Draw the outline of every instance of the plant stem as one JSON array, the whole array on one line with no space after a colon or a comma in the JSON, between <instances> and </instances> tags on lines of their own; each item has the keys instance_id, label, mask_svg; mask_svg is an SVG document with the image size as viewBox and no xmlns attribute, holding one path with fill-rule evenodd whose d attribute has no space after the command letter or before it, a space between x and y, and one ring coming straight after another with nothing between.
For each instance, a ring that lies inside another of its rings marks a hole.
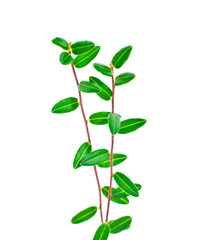
<instances>
[{"instance_id":1,"label":"plant stem","mask_svg":"<svg viewBox=\"0 0 209 240\"><path fill-rule=\"evenodd\" d=\"M108 218L110 206L110 201L112 193L112 186L113 170L113 155L114 139L114 135L111 135L111 144L110 161L110 181L108 197L107 211L106 216L106 222L108 222ZM112 104L112 114L114 114L114 106L115 90L114 79L114 75L112 75ZM113 73L113 67L111 67L112 71Z\"/></svg>"},{"instance_id":2,"label":"plant stem","mask_svg":"<svg viewBox=\"0 0 209 240\"><path fill-rule=\"evenodd\" d=\"M83 104L81 92L78 90L80 105L84 121L86 129L88 140L88 141L91 145L91 140L88 126L88 122L85 115ZM100 184L97 170L96 166L93 166L95 174L98 187L99 193L99 206L101 218L101 222L103 223L103 219L102 206L102 197ZM74 65L73 64L72 62L71 64L72 70L74 75L77 86L79 85L79 83L75 69Z\"/></svg>"}]
</instances>

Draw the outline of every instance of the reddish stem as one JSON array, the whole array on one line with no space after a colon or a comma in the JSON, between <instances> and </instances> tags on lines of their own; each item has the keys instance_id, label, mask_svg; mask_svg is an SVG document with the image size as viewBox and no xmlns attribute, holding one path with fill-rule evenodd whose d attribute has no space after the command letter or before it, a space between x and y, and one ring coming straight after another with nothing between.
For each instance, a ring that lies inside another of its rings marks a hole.
<instances>
[{"instance_id":1,"label":"reddish stem","mask_svg":"<svg viewBox=\"0 0 209 240\"><path fill-rule=\"evenodd\" d=\"M91 145L91 140L88 126L88 122L85 115L83 104L81 92L78 90L80 105L84 121L86 129L88 140L88 141ZM101 218L101 222L103 223L103 219L102 206L102 197L100 185L98 174L96 166L93 166L95 174L98 187L99 193L99 206ZM75 69L74 65L73 64L72 62L71 64L72 70L74 75L77 86L79 85L79 83Z\"/></svg>"}]
</instances>

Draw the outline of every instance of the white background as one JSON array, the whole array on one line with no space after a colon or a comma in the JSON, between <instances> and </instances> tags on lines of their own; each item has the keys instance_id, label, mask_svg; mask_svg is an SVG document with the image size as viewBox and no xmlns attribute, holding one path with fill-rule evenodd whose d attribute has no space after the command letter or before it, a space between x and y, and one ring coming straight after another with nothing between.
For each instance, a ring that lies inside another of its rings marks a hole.
<instances>
[{"instance_id":1,"label":"white background","mask_svg":"<svg viewBox=\"0 0 209 240\"><path fill-rule=\"evenodd\" d=\"M116 112L122 115L122 119L133 117L147 118L147 124L136 132L125 135L117 135L115 139L115 152L127 154L129 158L114 170L126 173L133 181L140 183L143 187L138 198L130 198L130 205L124 206L111 203L110 220L129 214L133 217L132 228L117 235L111 235L109 239L173 240L196 239L209 240L209 224L208 163L209 118L208 109L209 97L208 93L209 69L209 8L208 1L165 0L153 1L53 1L41 0L2 1L0 8L1 34L0 54L1 80L0 90L1 110L0 135L1 139L0 186L0 239L43 240L92 239L99 224L99 214L88 222L74 226L70 222L72 216L84 208L98 204L97 186L92 168L72 169L72 162L77 149L87 139L80 109L68 114L56 115L50 112L53 105L61 99L72 96L77 97L77 90L70 66L62 66L58 60L61 49L50 42L55 37L62 37L70 41L90 40L101 46L101 50L95 61L108 65L114 54L122 47L132 44L133 50L129 60L116 74L128 71L136 74L136 78L128 84L116 88ZM90 126L93 148L110 148L110 134L107 126ZM101 110L110 110L110 102L103 101L94 94L83 94L85 107L87 116ZM90 75L99 77L109 85L111 79L98 74L91 65L77 71L79 80L87 80ZM107 185L109 181L109 170L98 169L102 186ZM103 207L106 208L106 198Z\"/></svg>"}]
</instances>

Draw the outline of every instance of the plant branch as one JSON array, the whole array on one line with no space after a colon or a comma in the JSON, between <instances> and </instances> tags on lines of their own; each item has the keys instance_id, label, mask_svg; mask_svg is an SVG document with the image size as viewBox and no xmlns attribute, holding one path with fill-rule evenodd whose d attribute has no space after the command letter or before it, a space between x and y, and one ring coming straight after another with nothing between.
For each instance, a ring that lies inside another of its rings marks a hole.
<instances>
[{"instance_id":1,"label":"plant branch","mask_svg":"<svg viewBox=\"0 0 209 240\"><path fill-rule=\"evenodd\" d=\"M88 122L85 115L83 104L81 92L78 90L80 105L84 121L86 129L88 140L88 141L91 145L91 140L88 126ZM99 206L101 218L101 222L103 223L103 219L102 206L102 197L100 184L97 170L96 166L93 166L95 174L98 187L99 193ZM74 65L73 64L72 62L71 64L72 70L74 75L77 86L79 85L79 83L75 69Z\"/></svg>"}]
</instances>

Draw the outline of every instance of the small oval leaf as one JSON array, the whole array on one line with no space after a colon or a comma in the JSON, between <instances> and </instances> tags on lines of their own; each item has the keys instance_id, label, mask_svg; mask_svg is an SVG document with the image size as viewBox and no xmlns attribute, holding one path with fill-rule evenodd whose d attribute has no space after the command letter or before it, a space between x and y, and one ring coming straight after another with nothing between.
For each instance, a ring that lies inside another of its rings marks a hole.
<instances>
[{"instance_id":1,"label":"small oval leaf","mask_svg":"<svg viewBox=\"0 0 209 240\"><path fill-rule=\"evenodd\" d=\"M71 47L73 54L77 55L82 54L92 49L93 47L94 49L95 44L93 42L89 41L80 41L73 43L71 46Z\"/></svg>"},{"instance_id":2,"label":"small oval leaf","mask_svg":"<svg viewBox=\"0 0 209 240\"><path fill-rule=\"evenodd\" d=\"M107 66L103 64L98 63L94 63L93 65L96 70L102 74L106 76L110 76L110 78L113 74L110 68L110 67Z\"/></svg>"},{"instance_id":3,"label":"small oval leaf","mask_svg":"<svg viewBox=\"0 0 209 240\"><path fill-rule=\"evenodd\" d=\"M114 153L113 156L113 166L115 166L121 163L127 159L127 156L123 154ZM110 167L110 159L107 160L102 163L98 165L99 167L106 168Z\"/></svg>"},{"instance_id":4,"label":"small oval leaf","mask_svg":"<svg viewBox=\"0 0 209 240\"><path fill-rule=\"evenodd\" d=\"M81 81L79 85L78 84L78 88L81 92L92 93L97 93L101 91L99 87L95 84L91 82L85 81Z\"/></svg>"},{"instance_id":5,"label":"small oval leaf","mask_svg":"<svg viewBox=\"0 0 209 240\"><path fill-rule=\"evenodd\" d=\"M112 92L110 88L104 83L99 79L95 77L91 76L89 78L90 82L92 82L96 84L101 90L99 93L97 93L98 96L104 100L108 101L109 100L110 100L112 96Z\"/></svg>"},{"instance_id":6,"label":"small oval leaf","mask_svg":"<svg viewBox=\"0 0 209 240\"><path fill-rule=\"evenodd\" d=\"M129 199L127 197L121 198L117 198L111 197L111 201L116 202L114 203L122 204L124 205L129 203ZM109 186L106 186L102 188L102 192L105 197L108 198L109 188ZM112 188L112 191L114 191L114 188Z\"/></svg>"},{"instance_id":7,"label":"small oval leaf","mask_svg":"<svg viewBox=\"0 0 209 240\"><path fill-rule=\"evenodd\" d=\"M125 216L118 219L114 220L113 220L108 223L109 224L110 232L110 233L115 234L121 232L121 231L129 229L132 221L132 217L128 216Z\"/></svg>"},{"instance_id":8,"label":"small oval leaf","mask_svg":"<svg viewBox=\"0 0 209 240\"><path fill-rule=\"evenodd\" d=\"M138 197L139 195L138 190L134 183L130 180L127 176L120 172L116 172L113 176L115 181L122 190L128 194L133 195L131 196Z\"/></svg>"},{"instance_id":9,"label":"small oval leaf","mask_svg":"<svg viewBox=\"0 0 209 240\"><path fill-rule=\"evenodd\" d=\"M111 113L109 112L98 112L93 114L91 115L90 115L89 119L92 124L99 125L103 125L108 123L108 115Z\"/></svg>"},{"instance_id":10,"label":"small oval leaf","mask_svg":"<svg viewBox=\"0 0 209 240\"><path fill-rule=\"evenodd\" d=\"M86 209L83 210L77 214L72 218L71 223L76 224L81 223L88 220L93 217L96 213L97 211L97 207L93 206L91 207L90 207Z\"/></svg>"},{"instance_id":11,"label":"small oval leaf","mask_svg":"<svg viewBox=\"0 0 209 240\"><path fill-rule=\"evenodd\" d=\"M109 235L109 225L106 223L104 223L100 225L95 234L93 240L107 240Z\"/></svg>"},{"instance_id":12,"label":"small oval leaf","mask_svg":"<svg viewBox=\"0 0 209 240\"><path fill-rule=\"evenodd\" d=\"M112 134L113 135L117 134L119 132L120 128L120 119L118 115L116 114L110 113L108 117L108 123L110 131Z\"/></svg>"},{"instance_id":13,"label":"small oval leaf","mask_svg":"<svg viewBox=\"0 0 209 240\"><path fill-rule=\"evenodd\" d=\"M73 60L73 57L67 52L62 52L60 55L59 59L61 64L65 65L69 65Z\"/></svg>"},{"instance_id":14,"label":"small oval leaf","mask_svg":"<svg viewBox=\"0 0 209 240\"><path fill-rule=\"evenodd\" d=\"M77 56L73 61L75 67L77 68L81 68L87 65L96 57L99 52L101 47L99 46L95 46L94 48L87 52Z\"/></svg>"},{"instance_id":15,"label":"small oval leaf","mask_svg":"<svg viewBox=\"0 0 209 240\"><path fill-rule=\"evenodd\" d=\"M51 111L53 113L61 114L63 113L67 113L73 111L78 108L79 104L78 99L73 97L69 97L69 98L64 99L60 101L54 105Z\"/></svg>"},{"instance_id":16,"label":"small oval leaf","mask_svg":"<svg viewBox=\"0 0 209 240\"><path fill-rule=\"evenodd\" d=\"M80 167L81 165L81 159L82 159L90 153L91 153L92 149L92 147L90 143L88 142L86 142L82 144L77 151L76 155L75 156L73 164L73 168L76 169Z\"/></svg>"},{"instance_id":17,"label":"small oval leaf","mask_svg":"<svg viewBox=\"0 0 209 240\"><path fill-rule=\"evenodd\" d=\"M127 61L132 50L132 46L128 46L126 47L125 47L118 51L114 56L112 60L112 63L115 68L118 69Z\"/></svg>"},{"instance_id":18,"label":"small oval leaf","mask_svg":"<svg viewBox=\"0 0 209 240\"><path fill-rule=\"evenodd\" d=\"M125 84L129 82L135 78L135 74L127 72L122 74L121 74L116 77L115 82L115 86L117 86Z\"/></svg>"},{"instance_id":19,"label":"small oval leaf","mask_svg":"<svg viewBox=\"0 0 209 240\"><path fill-rule=\"evenodd\" d=\"M96 150L92 152L85 157L81 160L81 165L86 166L92 166L102 163L102 162L108 160L106 159L110 158L110 156L109 151L106 149L100 149Z\"/></svg>"},{"instance_id":20,"label":"small oval leaf","mask_svg":"<svg viewBox=\"0 0 209 240\"><path fill-rule=\"evenodd\" d=\"M52 42L53 43L58 46L64 49L64 50L68 50L69 43L65 40L65 39L57 37L53 39Z\"/></svg>"},{"instance_id":21,"label":"small oval leaf","mask_svg":"<svg viewBox=\"0 0 209 240\"><path fill-rule=\"evenodd\" d=\"M132 132L143 126L146 122L146 120L145 119L137 118L132 118L130 119L126 119L128 120L121 121L120 125L120 129L118 133L120 134L124 134Z\"/></svg>"}]
</instances>

